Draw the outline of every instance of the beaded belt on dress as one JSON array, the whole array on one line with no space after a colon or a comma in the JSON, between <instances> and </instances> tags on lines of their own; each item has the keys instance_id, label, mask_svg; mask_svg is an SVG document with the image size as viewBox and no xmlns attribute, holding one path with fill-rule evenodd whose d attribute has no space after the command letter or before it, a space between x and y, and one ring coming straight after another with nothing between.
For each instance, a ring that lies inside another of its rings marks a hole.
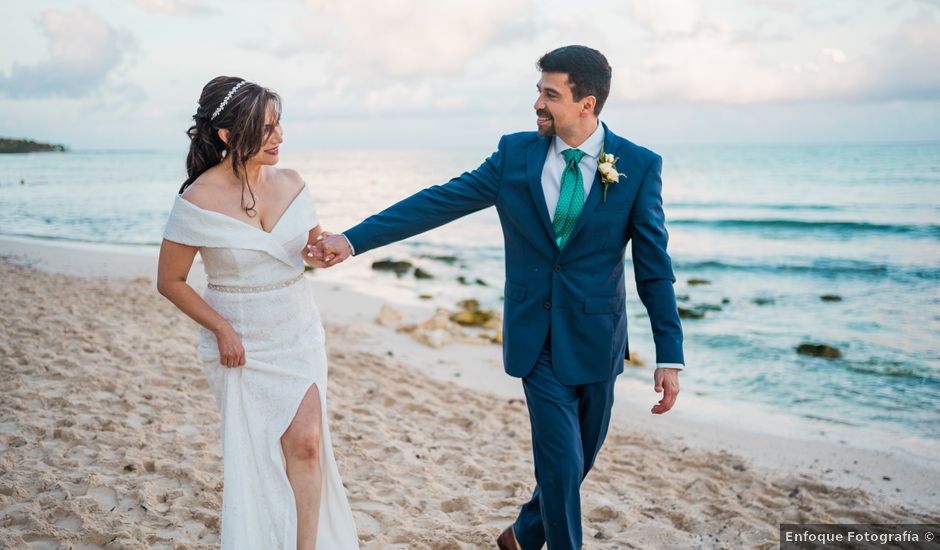
<instances>
[{"instance_id":1,"label":"beaded belt on dress","mask_svg":"<svg viewBox=\"0 0 940 550\"><path fill-rule=\"evenodd\" d=\"M220 285L210 283L206 286L210 289L223 292L242 293L252 293L269 291L284 288L296 283L302 280L304 274L302 272L289 280L281 282L264 285L254 286L234 286Z\"/></svg>"}]
</instances>

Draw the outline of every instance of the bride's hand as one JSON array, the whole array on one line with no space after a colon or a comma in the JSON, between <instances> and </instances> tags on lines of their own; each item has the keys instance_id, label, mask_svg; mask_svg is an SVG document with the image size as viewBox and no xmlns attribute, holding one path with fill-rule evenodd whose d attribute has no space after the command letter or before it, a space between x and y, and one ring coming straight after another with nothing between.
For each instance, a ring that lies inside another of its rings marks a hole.
<instances>
[{"instance_id":1,"label":"bride's hand","mask_svg":"<svg viewBox=\"0 0 940 550\"><path fill-rule=\"evenodd\" d=\"M322 240L333 234L327 231L322 231L317 237L316 243L308 243L304 250L304 260L306 264L314 268L321 268L326 267L326 260L323 256L320 248Z\"/></svg>"},{"instance_id":2,"label":"bride's hand","mask_svg":"<svg viewBox=\"0 0 940 550\"><path fill-rule=\"evenodd\" d=\"M244 366L246 362L245 356L245 352L239 337L230 324L226 323L224 326L215 332L220 355L220 362L223 366L230 367L237 367Z\"/></svg>"},{"instance_id":3,"label":"bride's hand","mask_svg":"<svg viewBox=\"0 0 940 550\"><path fill-rule=\"evenodd\" d=\"M304 252L304 262L311 267L316 268L322 268L326 267L326 263L323 259L315 257L318 252L316 245L307 245Z\"/></svg>"}]
</instances>

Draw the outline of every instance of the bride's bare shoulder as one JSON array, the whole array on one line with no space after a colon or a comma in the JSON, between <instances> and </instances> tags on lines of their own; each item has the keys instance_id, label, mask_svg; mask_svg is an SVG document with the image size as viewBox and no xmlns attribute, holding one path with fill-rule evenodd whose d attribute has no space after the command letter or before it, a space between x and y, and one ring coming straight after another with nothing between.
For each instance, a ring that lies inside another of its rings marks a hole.
<instances>
[{"instance_id":1,"label":"bride's bare shoulder","mask_svg":"<svg viewBox=\"0 0 940 550\"><path fill-rule=\"evenodd\" d=\"M215 210L221 192L224 192L223 183L216 175L208 172L201 175L191 184L186 188L182 194L182 198L203 209Z\"/></svg>"},{"instance_id":2,"label":"bride's bare shoulder","mask_svg":"<svg viewBox=\"0 0 940 550\"><path fill-rule=\"evenodd\" d=\"M305 182L301 175L296 170L287 168L275 168L277 180L284 185L284 187L288 188L295 192L299 191L304 186Z\"/></svg>"}]
</instances>

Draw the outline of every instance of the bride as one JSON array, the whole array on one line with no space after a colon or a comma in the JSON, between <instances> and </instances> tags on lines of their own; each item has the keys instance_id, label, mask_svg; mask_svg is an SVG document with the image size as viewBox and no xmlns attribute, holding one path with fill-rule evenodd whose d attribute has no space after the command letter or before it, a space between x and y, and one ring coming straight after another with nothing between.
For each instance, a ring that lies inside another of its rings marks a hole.
<instances>
[{"instance_id":1,"label":"bride","mask_svg":"<svg viewBox=\"0 0 940 550\"><path fill-rule=\"evenodd\" d=\"M320 263L303 255L305 247L322 235L309 188L295 170L275 168L283 136L280 124L280 98L275 92L236 77L217 77L204 86L189 134L191 141L187 162L188 176L173 204L161 247L158 270L158 291L199 324L197 352L220 410L224 472L221 537L223 549L296 549L345 550L358 548L355 526L333 453L327 418L327 364L321 320L310 285L303 275L305 261L315 266ZM202 297L186 283L196 252L201 254L209 286Z\"/></svg>"}]
</instances>

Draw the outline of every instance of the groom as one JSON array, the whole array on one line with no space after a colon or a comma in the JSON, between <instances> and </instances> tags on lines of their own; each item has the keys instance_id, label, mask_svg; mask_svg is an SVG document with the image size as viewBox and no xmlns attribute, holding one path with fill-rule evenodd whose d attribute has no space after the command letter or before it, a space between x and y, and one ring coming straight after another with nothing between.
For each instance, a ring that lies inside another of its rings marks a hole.
<instances>
[{"instance_id":1,"label":"groom","mask_svg":"<svg viewBox=\"0 0 940 550\"><path fill-rule=\"evenodd\" d=\"M630 239L638 293L649 314L656 350L655 390L664 394L650 412L664 414L674 405L679 389L677 372L683 368L682 331L678 315L661 198L661 157L614 134L598 117L610 90L611 68L601 52L582 46L566 46L547 53L537 63L541 71L535 108L538 130L502 136L497 149L478 169L414 194L339 235L330 235L309 252L333 265L346 258L421 233L495 204L504 232L506 269L503 354L506 373L522 379L531 424L536 484L532 498L522 506L516 521L496 540L500 550L537 550L547 543L550 550L580 549L582 543L580 485L591 468L607 432L614 395L614 382L628 356L624 269L625 247ZM610 154L616 162L604 163Z\"/></svg>"}]
</instances>

